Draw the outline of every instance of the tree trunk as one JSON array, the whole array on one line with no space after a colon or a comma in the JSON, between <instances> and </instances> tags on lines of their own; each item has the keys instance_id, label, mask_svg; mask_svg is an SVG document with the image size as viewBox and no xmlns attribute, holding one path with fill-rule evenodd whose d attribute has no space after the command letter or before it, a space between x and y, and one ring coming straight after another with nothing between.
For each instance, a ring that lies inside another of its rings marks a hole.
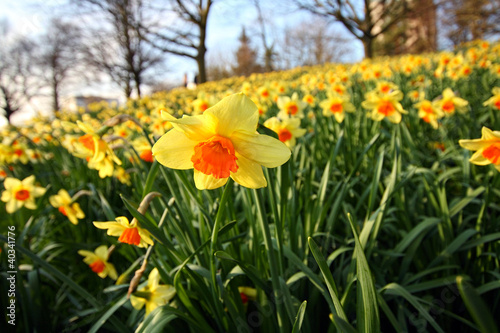
<instances>
[{"instance_id":1,"label":"tree trunk","mask_svg":"<svg viewBox=\"0 0 500 333\"><path fill-rule=\"evenodd\" d=\"M206 77L205 58L205 52L201 53L201 51L196 58L196 59L198 66L198 82L196 83L200 84L206 82Z\"/></svg>"},{"instance_id":2,"label":"tree trunk","mask_svg":"<svg viewBox=\"0 0 500 333\"><path fill-rule=\"evenodd\" d=\"M59 111L60 107L59 100L59 85L57 81L54 77L52 84L52 111L54 112Z\"/></svg>"},{"instance_id":3,"label":"tree trunk","mask_svg":"<svg viewBox=\"0 0 500 333\"><path fill-rule=\"evenodd\" d=\"M374 39L370 36L364 36L361 40L363 44L364 49L365 57L366 58L370 59L373 58L373 41Z\"/></svg>"}]
</instances>

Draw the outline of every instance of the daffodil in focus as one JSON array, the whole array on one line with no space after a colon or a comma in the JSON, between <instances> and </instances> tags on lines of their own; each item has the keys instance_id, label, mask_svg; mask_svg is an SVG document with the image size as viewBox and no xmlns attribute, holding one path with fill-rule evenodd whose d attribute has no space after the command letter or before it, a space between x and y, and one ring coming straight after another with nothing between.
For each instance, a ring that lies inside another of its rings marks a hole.
<instances>
[{"instance_id":1,"label":"daffodil in focus","mask_svg":"<svg viewBox=\"0 0 500 333\"><path fill-rule=\"evenodd\" d=\"M79 250L78 253L85 258L83 260L99 277L104 278L108 275L111 279L116 280L117 278L117 273L114 265L108 262L108 247L104 245L101 245L93 252L85 250Z\"/></svg>"},{"instance_id":2,"label":"daffodil in focus","mask_svg":"<svg viewBox=\"0 0 500 333\"><path fill-rule=\"evenodd\" d=\"M300 122L301 122L299 118L286 118L282 120L276 117L272 117L264 122L264 126L268 128L277 133L280 141L284 143L290 148L294 147L296 143L296 138L301 137L306 133L306 129L300 128Z\"/></svg>"},{"instance_id":3,"label":"daffodil in focus","mask_svg":"<svg viewBox=\"0 0 500 333\"><path fill-rule=\"evenodd\" d=\"M107 229L107 234L111 236L119 237L118 239L120 242L138 246L144 248L149 245L153 245L154 243L149 232L149 231L138 226L138 224L135 219L130 224L126 217L122 216L120 217L116 217L116 221L98 222L93 222L94 226L100 229Z\"/></svg>"},{"instance_id":4,"label":"daffodil in focus","mask_svg":"<svg viewBox=\"0 0 500 333\"><path fill-rule=\"evenodd\" d=\"M492 90L493 96L483 103L484 106L490 106L495 108L498 110L500 110L500 87L494 87Z\"/></svg>"},{"instance_id":5,"label":"daffodil in focus","mask_svg":"<svg viewBox=\"0 0 500 333\"><path fill-rule=\"evenodd\" d=\"M268 186L261 166L272 168L284 164L290 157L291 153L289 148L277 139L256 132L259 116L256 106L243 92L226 97L201 115L195 116L187 116L177 119L166 113L162 114L172 123L173 128L159 139L152 148L154 157L163 165L170 168L184 170L194 168L194 181L198 189L213 189L223 186L227 181L229 177L241 185L250 188L258 188Z\"/></svg>"},{"instance_id":6,"label":"daffodil in focus","mask_svg":"<svg viewBox=\"0 0 500 333\"><path fill-rule=\"evenodd\" d=\"M146 309L146 317L152 311L158 307L166 304L175 296L176 292L175 288L170 285L160 285L160 275L157 268L154 268L149 275L147 284L144 288L139 289L130 296L130 300L133 307L139 311L144 305Z\"/></svg>"},{"instance_id":7,"label":"daffodil in focus","mask_svg":"<svg viewBox=\"0 0 500 333\"><path fill-rule=\"evenodd\" d=\"M435 107L431 101L427 100L424 100L415 104L415 107L418 108L418 115L422 120L431 125L434 129L438 129L438 119L442 118L444 115L441 109Z\"/></svg>"},{"instance_id":8,"label":"daffodil in focus","mask_svg":"<svg viewBox=\"0 0 500 333\"><path fill-rule=\"evenodd\" d=\"M345 112L355 112L355 107L349 100L348 96L344 96L336 94L327 94L327 98L319 104L323 111L323 115L327 117L334 116L336 121L339 123L342 123L345 117Z\"/></svg>"},{"instance_id":9,"label":"daffodil in focus","mask_svg":"<svg viewBox=\"0 0 500 333\"><path fill-rule=\"evenodd\" d=\"M484 166L484 165L493 164L496 169L500 172L500 131L493 131L483 126L482 131L482 136L480 139L464 140L459 140L459 144L464 148L475 152L471 157L469 161L473 164Z\"/></svg>"},{"instance_id":10,"label":"daffodil in focus","mask_svg":"<svg viewBox=\"0 0 500 333\"><path fill-rule=\"evenodd\" d=\"M293 116L301 118L305 117L304 116L303 111L308 104L304 101L300 100L298 95L295 91L291 97L287 96L280 96L277 101L277 105L280 110L278 117L283 119L287 116Z\"/></svg>"},{"instance_id":11,"label":"daffodil in focus","mask_svg":"<svg viewBox=\"0 0 500 333\"><path fill-rule=\"evenodd\" d=\"M371 110L369 117L376 121L380 121L386 118L390 121L394 123L399 123L402 118L402 114L408 113L405 111L400 103L403 97L403 93L399 90L395 90L387 94L382 95L374 92L367 93L365 101L362 102L362 106L367 109Z\"/></svg>"},{"instance_id":12,"label":"daffodil in focus","mask_svg":"<svg viewBox=\"0 0 500 333\"><path fill-rule=\"evenodd\" d=\"M435 102L436 106L440 108L444 113L446 115L452 115L455 111L462 112L467 111L467 107L468 103L467 101L461 98L456 96L454 92L450 88L446 88L442 94L442 99L436 100Z\"/></svg>"},{"instance_id":13,"label":"daffodil in focus","mask_svg":"<svg viewBox=\"0 0 500 333\"><path fill-rule=\"evenodd\" d=\"M35 185L35 176L32 175L22 180L10 177L5 178L4 185L5 190L2 192L1 201L6 202L6 209L7 213L12 213L23 207L33 210L37 208L35 199L46 193L46 189Z\"/></svg>"},{"instance_id":14,"label":"daffodil in focus","mask_svg":"<svg viewBox=\"0 0 500 333\"><path fill-rule=\"evenodd\" d=\"M49 201L51 205L59 210L59 212L66 216L74 225L78 224L78 220L85 218L85 215L81 209L79 204L76 202L74 202L69 194L65 189L60 189L57 194L49 197Z\"/></svg>"}]
</instances>

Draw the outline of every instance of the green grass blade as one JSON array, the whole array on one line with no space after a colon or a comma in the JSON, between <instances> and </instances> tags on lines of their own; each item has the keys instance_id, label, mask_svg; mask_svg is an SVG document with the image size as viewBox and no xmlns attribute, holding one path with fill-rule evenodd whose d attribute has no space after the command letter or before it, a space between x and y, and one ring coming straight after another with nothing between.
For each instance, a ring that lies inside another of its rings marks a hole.
<instances>
[{"instance_id":1,"label":"green grass blade","mask_svg":"<svg viewBox=\"0 0 500 333\"><path fill-rule=\"evenodd\" d=\"M463 276L457 276L456 280L459 292L468 310L475 322L478 326L479 330L483 333L498 333L498 328L488 307L475 288L471 284L466 281Z\"/></svg>"},{"instance_id":2,"label":"green grass blade","mask_svg":"<svg viewBox=\"0 0 500 333\"><path fill-rule=\"evenodd\" d=\"M377 297L377 293L369 266L358 236L356 230L355 226L349 213L348 218L355 240L355 248L356 266L358 283L357 290L357 310L358 332L362 332L371 333L380 331L380 321Z\"/></svg>"},{"instance_id":3,"label":"green grass blade","mask_svg":"<svg viewBox=\"0 0 500 333\"><path fill-rule=\"evenodd\" d=\"M295 321L293 325L292 333L299 333L301 328L304 317L307 304L307 301L303 301L299 309L295 318Z\"/></svg>"},{"instance_id":4,"label":"green grass blade","mask_svg":"<svg viewBox=\"0 0 500 333\"><path fill-rule=\"evenodd\" d=\"M317 262L326 284L331 298L336 310L336 314L342 319L347 320L344 310L338 297L338 292L332 275L326 261L322 255L314 240L310 236L308 239L309 246L314 257Z\"/></svg>"},{"instance_id":5,"label":"green grass blade","mask_svg":"<svg viewBox=\"0 0 500 333\"><path fill-rule=\"evenodd\" d=\"M444 330L439 326L435 320L429 313L426 308L425 308L419 303L418 298L414 296L403 287L395 283L390 283L381 289L386 291L386 294L394 295L402 297L408 301L433 328L439 333L444 333Z\"/></svg>"}]
</instances>

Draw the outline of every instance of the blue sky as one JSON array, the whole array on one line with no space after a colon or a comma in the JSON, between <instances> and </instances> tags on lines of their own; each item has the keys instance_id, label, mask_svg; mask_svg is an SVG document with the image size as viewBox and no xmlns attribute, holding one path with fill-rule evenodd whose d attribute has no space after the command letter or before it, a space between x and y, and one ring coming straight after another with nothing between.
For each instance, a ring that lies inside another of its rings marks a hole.
<instances>
[{"instance_id":1,"label":"blue sky","mask_svg":"<svg viewBox=\"0 0 500 333\"><path fill-rule=\"evenodd\" d=\"M245 26L247 32L253 39L254 46L260 46L260 41L256 35L258 31L256 10L249 0L221 0L214 2L209 16L207 32L207 60L212 61L220 58L231 61L234 59L234 53L238 46L238 36L240 35L242 26ZM58 12L60 7L65 4L67 0L9 0L0 2L0 19L5 17L9 20L12 30L22 35L32 36L43 32L45 23ZM272 22L268 24L268 34L272 37L277 37L278 32L285 26L292 26L296 22L301 22L307 14L291 11L286 5L287 1L280 0L262 1L262 8L264 13L271 18ZM191 82L197 70L197 66L194 60L187 58L169 56L167 60L168 71L168 81L181 84L183 79L184 73L188 73L188 77ZM121 95L121 91L112 85L100 83L93 87L80 87L73 90L70 94L95 94L95 91L104 92L105 97L116 97ZM362 54L361 46L360 51L353 55L353 61L361 60ZM285 5L277 6L278 1Z\"/></svg>"}]
</instances>

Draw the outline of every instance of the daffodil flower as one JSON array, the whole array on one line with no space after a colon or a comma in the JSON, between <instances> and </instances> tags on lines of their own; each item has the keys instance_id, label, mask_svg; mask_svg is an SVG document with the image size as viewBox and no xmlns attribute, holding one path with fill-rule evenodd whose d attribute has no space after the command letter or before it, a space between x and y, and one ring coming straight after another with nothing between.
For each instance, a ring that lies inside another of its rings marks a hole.
<instances>
[{"instance_id":1,"label":"daffodil flower","mask_svg":"<svg viewBox=\"0 0 500 333\"><path fill-rule=\"evenodd\" d=\"M35 176L32 175L22 180L10 177L5 178L4 185L5 190L2 192L1 201L6 202L6 209L7 213L12 213L23 207L33 210L37 208L35 198L42 196L46 191L46 189L35 185Z\"/></svg>"},{"instance_id":2,"label":"daffodil flower","mask_svg":"<svg viewBox=\"0 0 500 333\"><path fill-rule=\"evenodd\" d=\"M282 120L276 117L272 117L264 122L264 126L277 133L280 141L286 144L290 148L294 147L296 143L296 138L301 137L306 133L306 129L300 128L300 122L301 122L299 118L286 118Z\"/></svg>"},{"instance_id":3,"label":"daffodil flower","mask_svg":"<svg viewBox=\"0 0 500 333\"><path fill-rule=\"evenodd\" d=\"M345 112L354 112L355 108L349 100L347 96L339 95L335 93L331 94L332 93L328 94L326 99L322 101L319 105L323 110L323 115L327 117L334 116L336 121L339 123L342 123L345 117Z\"/></svg>"},{"instance_id":4,"label":"daffodil flower","mask_svg":"<svg viewBox=\"0 0 500 333\"><path fill-rule=\"evenodd\" d=\"M399 102L403 99L403 94L400 90L396 90L383 95L373 92L367 93L366 100L362 102L362 106L367 109L371 109L371 113L369 115L372 119L376 121L380 121L385 118L394 123L398 123L401 121L403 113L407 113Z\"/></svg>"},{"instance_id":5,"label":"daffodil flower","mask_svg":"<svg viewBox=\"0 0 500 333\"><path fill-rule=\"evenodd\" d=\"M140 310L145 304L146 310L146 317L152 311L158 307L166 304L175 296L176 292L175 288L170 285L160 285L160 276L157 268L154 268L149 275L148 278L147 286L138 290L130 296L130 300L132 305L135 309Z\"/></svg>"},{"instance_id":6,"label":"daffodil flower","mask_svg":"<svg viewBox=\"0 0 500 333\"><path fill-rule=\"evenodd\" d=\"M117 273L114 265L108 262L108 247L104 245L101 245L93 252L85 250L79 250L78 253L84 257L83 261L91 268L93 272L97 273L99 277L104 278L108 275L111 279L116 280L117 278Z\"/></svg>"},{"instance_id":7,"label":"daffodil flower","mask_svg":"<svg viewBox=\"0 0 500 333\"><path fill-rule=\"evenodd\" d=\"M88 162L88 167L99 171L100 178L109 177L113 175L114 165L121 165L121 161L114 153L107 143L98 136L90 126L82 122L78 121L77 123L81 130L86 133L78 138L78 142L74 155L80 158L85 158Z\"/></svg>"},{"instance_id":8,"label":"daffodil flower","mask_svg":"<svg viewBox=\"0 0 500 333\"><path fill-rule=\"evenodd\" d=\"M241 185L250 188L259 188L267 186L267 182L264 176L261 166L272 168L284 164L290 157L291 153L289 148L277 139L256 132L259 116L256 106L243 92L226 97L201 115L195 116L187 116L177 119L165 112L161 115L172 123L173 128L159 139L154 145L152 150L154 156L161 164L170 168L184 170L194 168L194 179L197 189L213 189L223 186L230 177Z\"/></svg>"},{"instance_id":9,"label":"daffodil flower","mask_svg":"<svg viewBox=\"0 0 500 333\"><path fill-rule=\"evenodd\" d=\"M471 157L469 161L474 164L484 166L484 165L493 164L496 169L500 172L500 131L493 131L483 126L482 131L482 135L481 139L463 140L459 140L459 145L466 149L476 151Z\"/></svg>"},{"instance_id":10,"label":"daffodil flower","mask_svg":"<svg viewBox=\"0 0 500 333\"><path fill-rule=\"evenodd\" d=\"M122 216L120 217L116 217L116 222L112 221L102 222L93 222L94 226L100 229L107 229L107 235L118 237L119 242L135 245L142 248L147 247L148 244L153 245L154 243L149 232L149 231L138 226L134 219L131 224L126 217Z\"/></svg>"},{"instance_id":11,"label":"daffodil flower","mask_svg":"<svg viewBox=\"0 0 500 333\"><path fill-rule=\"evenodd\" d=\"M444 115L441 109L435 107L431 101L427 100L424 100L414 105L417 109L418 107L418 115L421 119L427 123L428 123L435 129L439 128L438 127L438 121L436 121L444 116Z\"/></svg>"},{"instance_id":12,"label":"daffodil flower","mask_svg":"<svg viewBox=\"0 0 500 333\"><path fill-rule=\"evenodd\" d=\"M468 103L467 101L461 98L456 96L450 88L446 88L442 94L442 99L435 101L436 106L440 108L444 113L446 115L451 115L456 111L464 113L463 112L467 111L467 107Z\"/></svg>"},{"instance_id":13,"label":"daffodil flower","mask_svg":"<svg viewBox=\"0 0 500 333\"><path fill-rule=\"evenodd\" d=\"M280 96L277 101L277 105L280 110L278 115L280 118L284 118L288 116L293 116L301 118L305 117L303 111L308 104L305 102L299 99L298 95L295 91L291 97L287 96Z\"/></svg>"},{"instance_id":14,"label":"daffodil flower","mask_svg":"<svg viewBox=\"0 0 500 333\"><path fill-rule=\"evenodd\" d=\"M487 100L482 104L485 106L490 106L495 108L498 110L500 110L500 87L494 87L492 90L493 96Z\"/></svg>"},{"instance_id":15,"label":"daffodil flower","mask_svg":"<svg viewBox=\"0 0 500 333\"><path fill-rule=\"evenodd\" d=\"M82 219L85 218L85 215L81 209L79 204L76 202L72 202L72 199L69 194L65 189L59 190L57 195L50 196L49 199L50 204L55 208L56 208L64 215L75 225L78 224L78 219Z\"/></svg>"}]
</instances>

